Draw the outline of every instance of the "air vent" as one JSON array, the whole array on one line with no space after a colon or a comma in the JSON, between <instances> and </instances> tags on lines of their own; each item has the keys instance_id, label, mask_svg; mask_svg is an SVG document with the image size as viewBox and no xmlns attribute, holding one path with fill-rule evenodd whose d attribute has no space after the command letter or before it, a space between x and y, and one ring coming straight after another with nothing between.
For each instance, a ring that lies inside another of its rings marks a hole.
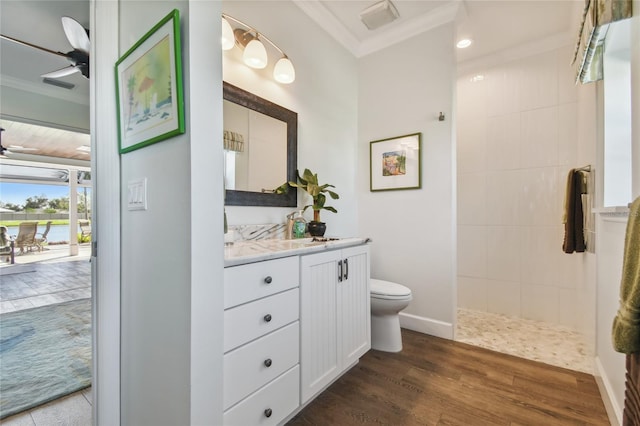
<instances>
[{"instance_id":1,"label":"air vent","mask_svg":"<svg viewBox=\"0 0 640 426\"><path fill-rule=\"evenodd\" d=\"M70 90L74 88L75 86L74 84L54 79L45 77L44 79L43 77L43 83L49 84L52 85Z\"/></svg>"},{"instance_id":2,"label":"air vent","mask_svg":"<svg viewBox=\"0 0 640 426\"><path fill-rule=\"evenodd\" d=\"M395 6L389 0L385 0L380 2L376 3L362 11L360 14L360 18L365 25L370 30L374 30L393 21L399 17L399 14Z\"/></svg>"}]
</instances>

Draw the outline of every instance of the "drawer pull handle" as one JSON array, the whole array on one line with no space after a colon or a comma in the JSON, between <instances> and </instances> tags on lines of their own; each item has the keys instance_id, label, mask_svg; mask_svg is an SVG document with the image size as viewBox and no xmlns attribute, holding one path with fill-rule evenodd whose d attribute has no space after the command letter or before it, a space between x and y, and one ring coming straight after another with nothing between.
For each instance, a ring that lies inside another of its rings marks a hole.
<instances>
[{"instance_id":1,"label":"drawer pull handle","mask_svg":"<svg viewBox=\"0 0 640 426\"><path fill-rule=\"evenodd\" d=\"M269 314L268 314L264 316L264 321L266 322L270 322L272 320L272 316Z\"/></svg>"},{"instance_id":2,"label":"drawer pull handle","mask_svg":"<svg viewBox=\"0 0 640 426\"><path fill-rule=\"evenodd\" d=\"M272 409L269 408L264 410L264 414L267 418L271 417L272 413Z\"/></svg>"},{"instance_id":3,"label":"drawer pull handle","mask_svg":"<svg viewBox=\"0 0 640 426\"><path fill-rule=\"evenodd\" d=\"M264 365L267 367L270 367L272 365L272 361L271 359L267 359L264 361Z\"/></svg>"},{"instance_id":4,"label":"drawer pull handle","mask_svg":"<svg viewBox=\"0 0 640 426\"><path fill-rule=\"evenodd\" d=\"M264 280L265 283L268 284L272 283L273 280L271 276L267 276Z\"/></svg>"}]
</instances>

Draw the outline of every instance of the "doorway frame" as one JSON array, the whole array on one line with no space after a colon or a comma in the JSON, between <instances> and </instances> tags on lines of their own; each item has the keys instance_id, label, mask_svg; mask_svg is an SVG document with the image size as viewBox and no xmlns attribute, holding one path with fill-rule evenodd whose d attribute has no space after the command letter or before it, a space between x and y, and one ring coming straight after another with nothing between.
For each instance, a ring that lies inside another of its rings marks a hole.
<instances>
[{"instance_id":1,"label":"doorway frame","mask_svg":"<svg viewBox=\"0 0 640 426\"><path fill-rule=\"evenodd\" d=\"M118 60L119 50L119 32L119 2L106 0L90 0L90 26L92 33L92 51L90 57L90 67L92 71L90 86L91 167L95 176L93 203L94 218L91 262L92 266L92 276L93 390L92 418L93 425L120 425L120 278L120 159L117 147L117 126L115 92L115 76L112 65Z\"/></svg>"}]
</instances>

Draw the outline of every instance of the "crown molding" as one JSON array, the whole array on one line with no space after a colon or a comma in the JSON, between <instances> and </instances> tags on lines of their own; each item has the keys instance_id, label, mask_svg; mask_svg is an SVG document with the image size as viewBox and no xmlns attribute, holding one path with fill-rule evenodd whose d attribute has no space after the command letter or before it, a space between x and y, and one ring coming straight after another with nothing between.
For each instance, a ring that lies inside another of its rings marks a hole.
<instances>
[{"instance_id":1,"label":"crown molding","mask_svg":"<svg viewBox=\"0 0 640 426\"><path fill-rule=\"evenodd\" d=\"M427 14L413 18L396 27L392 27L385 31L380 32L362 42L356 54L357 57L362 57L406 40L437 27L453 21L457 18L461 4L458 0L446 4L434 9Z\"/></svg>"},{"instance_id":2,"label":"crown molding","mask_svg":"<svg viewBox=\"0 0 640 426\"><path fill-rule=\"evenodd\" d=\"M23 80L13 77L4 75L0 75L0 85L36 94L67 101L83 105L89 105L89 98L81 95L73 91L44 84L38 84Z\"/></svg>"},{"instance_id":3,"label":"crown molding","mask_svg":"<svg viewBox=\"0 0 640 426\"><path fill-rule=\"evenodd\" d=\"M362 57L403 41L456 19L460 10L464 11L464 2L456 0L439 7L424 15L409 19L399 26L393 26L383 31L377 31L375 35L361 41L356 37L318 0L292 0L298 7L318 25L356 57Z\"/></svg>"},{"instance_id":4,"label":"crown molding","mask_svg":"<svg viewBox=\"0 0 640 426\"><path fill-rule=\"evenodd\" d=\"M318 0L293 0L293 2L307 15L331 36L353 54L357 56L356 54L360 46L360 41Z\"/></svg>"}]
</instances>

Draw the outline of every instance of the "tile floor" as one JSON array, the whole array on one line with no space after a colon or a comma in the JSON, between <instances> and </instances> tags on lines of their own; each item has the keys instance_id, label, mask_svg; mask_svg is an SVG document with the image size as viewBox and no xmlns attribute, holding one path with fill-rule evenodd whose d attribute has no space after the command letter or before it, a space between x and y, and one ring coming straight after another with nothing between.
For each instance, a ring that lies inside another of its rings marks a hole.
<instances>
[{"instance_id":1,"label":"tile floor","mask_svg":"<svg viewBox=\"0 0 640 426\"><path fill-rule=\"evenodd\" d=\"M6 275L0 269L0 278L2 282L0 289L0 314L79 299L91 297L91 271L88 257L73 257L65 261L60 259L48 260L30 265L30 272L17 273ZM22 269L28 265L20 265Z\"/></svg>"},{"instance_id":2,"label":"tile floor","mask_svg":"<svg viewBox=\"0 0 640 426\"><path fill-rule=\"evenodd\" d=\"M593 357L589 355L588 345L581 334L569 328L546 323L484 312L462 309L458 309L456 340L462 342L508 354L590 374L593 374Z\"/></svg>"},{"instance_id":3,"label":"tile floor","mask_svg":"<svg viewBox=\"0 0 640 426\"><path fill-rule=\"evenodd\" d=\"M92 423L92 403L91 388L89 388L69 395L32 409L1 420L0 424L4 426L51 426L55 425L66 426L90 426Z\"/></svg>"},{"instance_id":4,"label":"tile floor","mask_svg":"<svg viewBox=\"0 0 640 426\"><path fill-rule=\"evenodd\" d=\"M89 246L81 246L78 256L68 257L68 247L64 246L38 253L32 253L16 256L16 265L28 272L7 275L5 272L13 266L0 262L0 314L65 301L91 297L91 266L89 261L90 251ZM87 426L92 424L92 402L91 387L7 418L0 421L3 426L50 426L54 425L75 426Z\"/></svg>"}]
</instances>

